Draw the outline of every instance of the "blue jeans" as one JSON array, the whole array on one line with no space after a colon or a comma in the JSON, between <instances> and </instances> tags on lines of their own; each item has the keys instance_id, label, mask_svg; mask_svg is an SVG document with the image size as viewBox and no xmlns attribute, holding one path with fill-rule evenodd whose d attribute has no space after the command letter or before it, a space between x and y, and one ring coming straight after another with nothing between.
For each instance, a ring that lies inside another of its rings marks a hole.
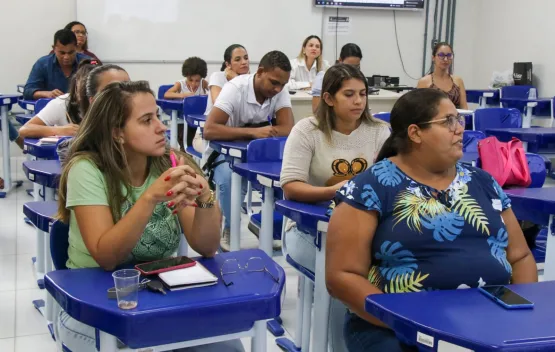
<instances>
[{"instance_id":1,"label":"blue jeans","mask_svg":"<svg viewBox=\"0 0 555 352\"><path fill-rule=\"evenodd\" d=\"M9 136L9 140L13 142L14 141L18 138L19 134L16 128L14 127L12 122L8 116L8 121L7 119L8 124ZM1 125L0 123L0 131L2 130Z\"/></svg>"},{"instance_id":2,"label":"blue jeans","mask_svg":"<svg viewBox=\"0 0 555 352\"><path fill-rule=\"evenodd\" d=\"M213 180L218 187L219 192L218 197L221 209L225 218L224 223L224 229L230 229L231 211L231 180L232 170L228 162L225 162L215 167ZM242 203L247 192L247 187L248 181L243 178L242 181L242 186L241 203ZM214 161L217 162L223 160L225 156L221 155ZM232 206L241 206L241 204L235 204Z\"/></svg>"},{"instance_id":3,"label":"blue jeans","mask_svg":"<svg viewBox=\"0 0 555 352\"><path fill-rule=\"evenodd\" d=\"M62 310L55 320L54 324L55 328L56 342L58 346L58 351L62 351L62 342L71 352L96 352L96 338L95 329L72 318L66 312ZM205 345L190 347L173 351L188 352L244 352L244 348L239 340L231 340L222 342ZM120 348L124 347L123 343L118 343Z\"/></svg>"},{"instance_id":4,"label":"blue jeans","mask_svg":"<svg viewBox=\"0 0 555 352\"><path fill-rule=\"evenodd\" d=\"M419 351L416 347L403 345L397 338L394 332L388 329L376 326L359 317L353 313L347 312L345 317L344 334L345 342L349 352L380 352L384 351L391 352L406 352Z\"/></svg>"},{"instance_id":5,"label":"blue jeans","mask_svg":"<svg viewBox=\"0 0 555 352\"><path fill-rule=\"evenodd\" d=\"M315 237L305 232L300 230L295 226L285 232L285 243L287 250L287 254L297 263L314 273L315 271L315 265L316 247L314 243Z\"/></svg>"}]
</instances>

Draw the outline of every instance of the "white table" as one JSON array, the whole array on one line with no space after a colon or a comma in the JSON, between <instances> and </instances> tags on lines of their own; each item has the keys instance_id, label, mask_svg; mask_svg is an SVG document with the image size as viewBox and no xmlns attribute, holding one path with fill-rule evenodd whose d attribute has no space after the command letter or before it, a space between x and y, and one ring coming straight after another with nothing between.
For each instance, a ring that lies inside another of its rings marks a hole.
<instances>
[{"instance_id":1,"label":"white table","mask_svg":"<svg viewBox=\"0 0 555 352\"><path fill-rule=\"evenodd\" d=\"M290 95L295 123L306 117L313 116L312 107L312 95L305 91L297 91L297 94ZM390 112L393 106L401 94L386 90L380 90L378 95L369 95L368 98L369 107L373 113L384 112Z\"/></svg>"}]
</instances>

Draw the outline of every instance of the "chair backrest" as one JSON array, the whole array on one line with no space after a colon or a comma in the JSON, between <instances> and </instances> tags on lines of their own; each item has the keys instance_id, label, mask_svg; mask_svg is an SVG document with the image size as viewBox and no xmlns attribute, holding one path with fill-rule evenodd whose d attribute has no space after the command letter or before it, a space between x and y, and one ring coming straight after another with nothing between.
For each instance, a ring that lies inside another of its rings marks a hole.
<instances>
[{"instance_id":1,"label":"chair backrest","mask_svg":"<svg viewBox=\"0 0 555 352\"><path fill-rule=\"evenodd\" d=\"M501 98L517 98L526 99L529 97L529 93L531 88L536 88L537 91L537 87L533 86L529 86L523 85L521 86L506 86L501 88L500 95ZM537 96L539 97L539 92L537 92Z\"/></svg>"},{"instance_id":2,"label":"chair backrest","mask_svg":"<svg viewBox=\"0 0 555 352\"><path fill-rule=\"evenodd\" d=\"M67 269L66 264L68 257L69 235L69 225L66 224L59 220L56 220L52 225L50 231L50 250L53 263L56 270L60 270Z\"/></svg>"},{"instance_id":3,"label":"chair backrest","mask_svg":"<svg viewBox=\"0 0 555 352\"><path fill-rule=\"evenodd\" d=\"M483 132L479 131L473 131L465 130L463 133L463 152L478 152L478 142L481 140L486 138L485 134Z\"/></svg>"},{"instance_id":4,"label":"chair backrest","mask_svg":"<svg viewBox=\"0 0 555 352\"><path fill-rule=\"evenodd\" d=\"M158 99L164 99L164 95L172 86L173 88L173 84L169 84L171 85L161 85L158 90Z\"/></svg>"},{"instance_id":5,"label":"chair backrest","mask_svg":"<svg viewBox=\"0 0 555 352\"><path fill-rule=\"evenodd\" d=\"M379 113L373 114L374 117L384 121L390 123L390 113L388 112L381 112Z\"/></svg>"},{"instance_id":6,"label":"chair backrest","mask_svg":"<svg viewBox=\"0 0 555 352\"><path fill-rule=\"evenodd\" d=\"M41 98L36 101L35 106L34 113L36 114L40 112L52 99L45 98Z\"/></svg>"},{"instance_id":7,"label":"chair backrest","mask_svg":"<svg viewBox=\"0 0 555 352\"><path fill-rule=\"evenodd\" d=\"M259 162L282 161L284 149L287 138L285 137L278 137L276 138L267 138L254 140L250 142L247 148L247 162Z\"/></svg>"},{"instance_id":8,"label":"chair backrest","mask_svg":"<svg viewBox=\"0 0 555 352\"><path fill-rule=\"evenodd\" d=\"M542 188L546 179L546 172L545 159L541 156L537 154L531 153L526 153L526 157L527 159L531 177L532 181L529 188Z\"/></svg>"},{"instance_id":9,"label":"chair backrest","mask_svg":"<svg viewBox=\"0 0 555 352\"><path fill-rule=\"evenodd\" d=\"M207 100L208 96L204 95L205 96L194 96L186 97L183 101L183 116L192 115L201 115L205 113L207 104Z\"/></svg>"},{"instance_id":10,"label":"chair backrest","mask_svg":"<svg viewBox=\"0 0 555 352\"><path fill-rule=\"evenodd\" d=\"M497 128L522 128L522 115L517 109L497 108L485 108L483 109L477 109L474 113L474 125L476 131L485 131L486 129Z\"/></svg>"}]
</instances>

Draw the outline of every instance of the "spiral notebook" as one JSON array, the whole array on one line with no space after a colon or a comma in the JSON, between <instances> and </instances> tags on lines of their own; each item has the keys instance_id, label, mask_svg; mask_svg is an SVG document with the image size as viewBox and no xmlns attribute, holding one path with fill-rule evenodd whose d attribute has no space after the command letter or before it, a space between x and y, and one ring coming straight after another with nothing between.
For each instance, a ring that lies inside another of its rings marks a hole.
<instances>
[{"instance_id":1,"label":"spiral notebook","mask_svg":"<svg viewBox=\"0 0 555 352\"><path fill-rule=\"evenodd\" d=\"M201 264L197 262L194 266L161 273L158 275L160 279L167 288L172 291L214 285L218 282L218 278L209 271Z\"/></svg>"}]
</instances>

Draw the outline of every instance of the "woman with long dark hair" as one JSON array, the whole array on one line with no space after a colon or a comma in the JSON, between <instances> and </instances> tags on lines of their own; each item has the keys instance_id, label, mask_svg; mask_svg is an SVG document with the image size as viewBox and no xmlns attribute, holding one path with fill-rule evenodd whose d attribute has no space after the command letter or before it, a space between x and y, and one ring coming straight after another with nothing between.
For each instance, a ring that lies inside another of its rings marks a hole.
<instances>
[{"instance_id":1,"label":"woman with long dark hair","mask_svg":"<svg viewBox=\"0 0 555 352\"><path fill-rule=\"evenodd\" d=\"M425 88L413 90L400 97L391 111L391 135L384 144L374 165L347 183L337 192L336 205L329 223L326 250L326 283L330 294L345 303L348 307L344 333L349 352L398 351L415 350L402 345L390 327L365 311L364 302L367 295L438 290L537 282L538 278L536 264L511 207L511 201L491 175L478 168L460 164L465 118L459 115L455 106L446 94L436 89Z\"/></svg>"}]
</instances>

